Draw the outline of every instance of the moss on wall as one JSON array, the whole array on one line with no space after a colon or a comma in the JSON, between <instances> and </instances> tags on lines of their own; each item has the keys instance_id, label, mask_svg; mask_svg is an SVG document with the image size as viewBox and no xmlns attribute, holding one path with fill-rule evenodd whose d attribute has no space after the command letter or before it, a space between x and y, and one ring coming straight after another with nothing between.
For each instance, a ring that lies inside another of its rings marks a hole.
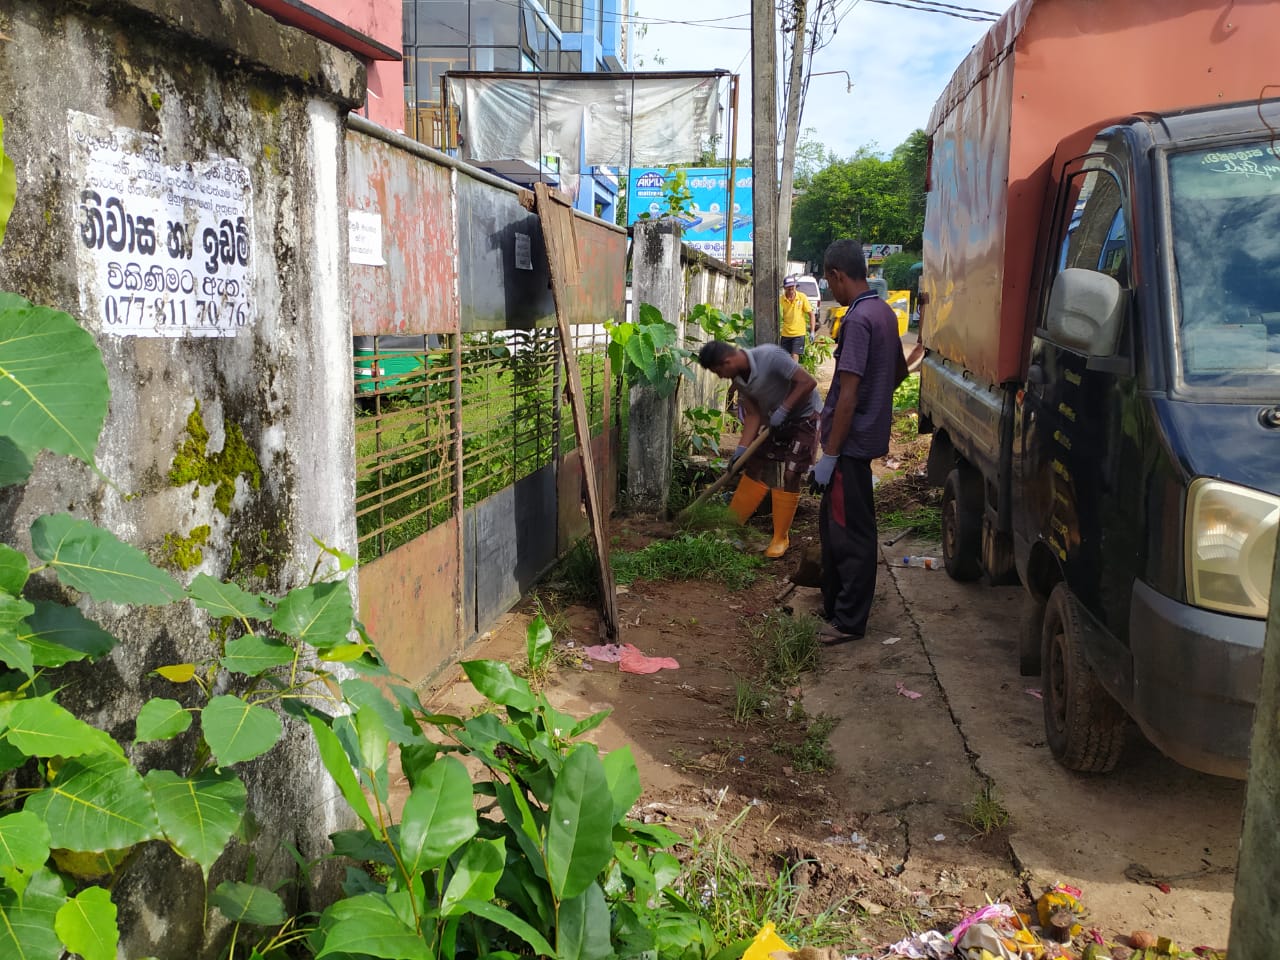
<instances>
[{"instance_id":1,"label":"moss on wall","mask_svg":"<svg viewBox=\"0 0 1280 960\"><path fill-rule=\"evenodd\" d=\"M177 451L169 475L169 481L176 486L196 482L193 498L198 497L201 487L212 485L214 506L225 516L229 515L237 478L243 475L255 491L261 487L261 471L257 457L245 440L240 425L228 423L224 424L224 442L221 450L211 455L208 451L209 431L204 421L198 399L187 421L187 437Z\"/></svg>"},{"instance_id":2,"label":"moss on wall","mask_svg":"<svg viewBox=\"0 0 1280 960\"><path fill-rule=\"evenodd\" d=\"M203 562L203 546L208 542L211 532L210 525L201 525L193 528L186 537L173 533L165 534L163 547L165 558L184 572L191 569Z\"/></svg>"}]
</instances>

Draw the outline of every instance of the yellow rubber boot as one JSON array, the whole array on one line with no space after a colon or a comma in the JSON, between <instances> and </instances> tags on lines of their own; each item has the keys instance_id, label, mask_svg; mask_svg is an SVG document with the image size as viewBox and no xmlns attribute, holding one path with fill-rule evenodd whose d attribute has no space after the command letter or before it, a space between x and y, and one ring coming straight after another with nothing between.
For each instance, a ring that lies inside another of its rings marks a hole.
<instances>
[{"instance_id":1,"label":"yellow rubber boot","mask_svg":"<svg viewBox=\"0 0 1280 960\"><path fill-rule=\"evenodd\" d=\"M734 513L740 524L745 524L751 517L762 502L769 489L766 485L746 475L742 475L729 506L730 511Z\"/></svg>"},{"instance_id":2,"label":"yellow rubber boot","mask_svg":"<svg viewBox=\"0 0 1280 960\"><path fill-rule=\"evenodd\" d=\"M789 532L801 495L774 488L771 492L773 515L773 539L765 551L765 556L774 559L781 558L789 547Z\"/></svg>"}]
</instances>

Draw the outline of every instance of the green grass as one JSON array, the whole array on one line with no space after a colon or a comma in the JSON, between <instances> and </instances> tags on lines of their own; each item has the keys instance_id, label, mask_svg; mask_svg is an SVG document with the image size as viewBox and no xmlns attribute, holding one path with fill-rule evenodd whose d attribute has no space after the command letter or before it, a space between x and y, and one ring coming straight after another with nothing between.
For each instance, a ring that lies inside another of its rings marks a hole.
<instances>
[{"instance_id":1,"label":"green grass","mask_svg":"<svg viewBox=\"0 0 1280 960\"><path fill-rule=\"evenodd\" d=\"M918 372L909 375L895 390L893 396L893 409L895 414L907 410L914 410L918 408L920 388L920 376Z\"/></svg>"},{"instance_id":2,"label":"green grass","mask_svg":"<svg viewBox=\"0 0 1280 960\"><path fill-rule=\"evenodd\" d=\"M877 527L883 532L912 528L915 535L922 539L941 540L941 513L938 507L927 505L918 505L904 509L890 511L880 514L877 519Z\"/></svg>"},{"instance_id":3,"label":"green grass","mask_svg":"<svg viewBox=\"0 0 1280 960\"><path fill-rule=\"evenodd\" d=\"M747 724L763 715L764 711L768 704L768 694L748 681L738 678L735 682L734 721L740 724Z\"/></svg>"},{"instance_id":4,"label":"green grass","mask_svg":"<svg viewBox=\"0 0 1280 960\"><path fill-rule=\"evenodd\" d=\"M802 742L794 745L780 743L775 745L775 751L790 758L797 773L824 773L832 769L835 760L829 746L829 735L839 721L826 715L819 715L810 722Z\"/></svg>"},{"instance_id":5,"label":"green grass","mask_svg":"<svg viewBox=\"0 0 1280 960\"><path fill-rule=\"evenodd\" d=\"M845 950L862 947L862 932L853 918L854 911L845 898L832 902L816 913L802 910L802 900L808 887L796 882L795 874L807 861L788 865L763 878L755 876L749 862L733 850L731 841L751 808L746 808L724 828L705 837L695 836L678 884L687 902L710 924L718 943L727 944L752 939L765 923L773 922L779 935L794 946L838 946Z\"/></svg>"},{"instance_id":6,"label":"green grass","mask_svg":"<svg viewBox=\"0 0 1280 960\"><path fill-rule=\"evenodd\" d=\"M765 563L761 557L743 552L741 546L707 533L697 535L685 534L675 538L655 541L638 551L620 551L612 555L612 566L618 583L628 584L637 579L654 580L716 579L732 590L742 589L754 580L756 570Z\"/></svg>"},{"instance_id":7,"label":"green grass","mask_svg":"<svg viewBox=\"0 0 1280 960\"><path fill-rule=\"evenodd\" d=\"M780 611L772 611L750 626L750 652L761 667L765 681L776 686L785 686L795 683L801 674L817 666L819 646L817 639L818 619L812 615L792 616Z\"/></svg>"},{"instance_id":8,"label":"green grass","mask_svg":"<svg viewBox=\"0 0 1280 960\"><path fill-rule=\"evenodd\" d=\"M687 531L734 531L741 534L751 529L742 527L737 517L726 504L713 498L691 509L685 514L678 516L677 521L681 529Z\"/></svg>"},{"instance_id":9,"label":"green grass","mask_svg":"<svg viewBox=\"0 0 1280 960\"><path fill-rule=\"evenodd\" d=\"M569 602L589 602L600 596L598 565L594 549L588 536L576 542L553 569L543 582L544 587L555 592L561 598Z\"/></svg>"},{"instance_id":10,"label":"green grass","mask_svg":"<svg viewBox=\"0 0 1280 960\"><path fill-rule=\"evenodd\" d=\"M980 835L986 836L1006 825L1009 821L1009 814L997 797L994 788L991 784L984 784L964 808L963 822Z\"/></svg>"}]
</instances>

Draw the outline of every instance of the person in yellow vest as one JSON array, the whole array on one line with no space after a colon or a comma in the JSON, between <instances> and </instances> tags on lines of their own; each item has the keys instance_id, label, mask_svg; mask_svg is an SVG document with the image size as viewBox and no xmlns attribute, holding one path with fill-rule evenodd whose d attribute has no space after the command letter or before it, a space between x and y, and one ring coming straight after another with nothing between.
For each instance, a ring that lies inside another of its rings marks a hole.
<instances>
[{"instance_id":1,"label":"person in yellow vest","mask_svg":"<svg viewBox=\"0 0 1280 960\"><path fill-rule=\"evenodd\" d=\"M779 301L781 315L780 338L780 346L790 354L798 362L804 351L806 337L813 334L814 314L812 303L805 294L797 289L797 277L792 275L785 278L783 292Z\"/></svg>"},{"instance_id":2,"label":"person in yellow vest","mask_svg":"<svg viewBox=\"0 0 1280 960\"><path fill-rule=\"evenodd\" d=\"M737 386L744 416L740 442L730 462L741 456L766 424L770 430L768 436L752 460L746 464L729 506L740 523L746 523L769 494L773 512L773 537L764 554L771 559L781 558L789 546L789 531L799 502L801 481L812 466L816 446L818 417L823 405L816 380L779 346L770 344L743 350L723 341L714 340L703 344L697 359L702 367ZM766 461L782 464L782 488L771 488L768 482L775 473L767 468Z\"/></svg>"}]
</instances>

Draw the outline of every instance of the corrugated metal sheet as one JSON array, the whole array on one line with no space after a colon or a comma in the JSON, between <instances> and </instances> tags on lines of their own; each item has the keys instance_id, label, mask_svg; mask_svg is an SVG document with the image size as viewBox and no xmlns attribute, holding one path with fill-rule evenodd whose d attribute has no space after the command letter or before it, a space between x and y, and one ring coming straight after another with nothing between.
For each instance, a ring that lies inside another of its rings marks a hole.
<instances>
[{"instance_id":1,"label":"corrugated metal sheet","mask_svg":"<svg viewBox=\"0 0 1280 960\"><path fill-rule=\"evenodd\" d=\"M397 334L450 333L458 330L458 302L456 292L458 256L450 168L428 162L379 139L349 130L347 135L348 199L349 209L380 217L383 265L351 264L353 334Z\"/></svg>"}]
</instances>

